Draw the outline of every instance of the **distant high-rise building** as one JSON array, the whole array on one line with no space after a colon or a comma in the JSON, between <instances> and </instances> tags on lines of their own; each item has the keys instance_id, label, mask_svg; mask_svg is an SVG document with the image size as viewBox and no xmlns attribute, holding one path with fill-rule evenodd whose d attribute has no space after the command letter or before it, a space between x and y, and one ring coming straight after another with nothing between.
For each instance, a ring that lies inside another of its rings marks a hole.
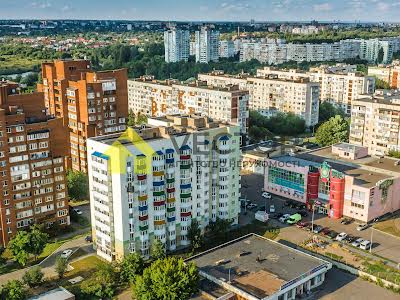
<instances>
[{"instance_id":1,"label":"distant high-rise building","mask_svg":"<svg viewBox=\"0 0 400 300\"><path fill-rule=\"evenodd\" d=\"M188 61L189 56L190 52L190 34L188 30L184 30L178 29L174 27L164 32L165 59L166 62Z\"/></svg>"},{"instance_id":2,"label":"distant high-rise building","mask_svg":"<svg viewBox=\"0 0 400 300\"><path fill-rule=\"evenodd\" d=\"M361 40L360 53L360 58L366 60L370 62L387 64L391 62L393 58L394 42L390 40L370 39L368 40Z\"/></svg>"},{"instance_id":3,"label":"distant high-rise building","mask_svg":"<svg viewBox=\"0 0 400 300\"><path fill-rule=\"evenodd\" d=\"M210 26L202 26L200 30L195 32L196 52L196 62L207 63L211 61L216 62L219 58L219 31L215 30Z\"/></svg>"},{"instance_id":4,"label":"distant high-rise building","mask_svg":"<svg viewBox=\"0 0 400 300\"><path fill-rule=\"evenodd\" d=\"M87 138L110 133L125 131L128 114L127 79L127 69L97 72L91 70L89 60L55 60L57 61L42 64L42 73L43 83L38 86L39 91L44 91L45 104L49 114L58 118L63 117L69 129L69 150L71 159L68 163L68 168L80 171L87 172L86 143Z\"/></svg>"},{"instance_id":5,"label":"distant high-rise building","mask_svg":"<svg viewBox=\"0 0 400 300\"><path fill-rule=\"evenodd\" d=\"M1 179L0 208L0 247L6 247L11 238L20 230L25 230L32 224L43 224L47 229L56 224L64 226L70 224L68 205L68 200L66 184L65 161L67 154L67 130L63 125L63 119L50 117L46 113L44 94L39 92L27 94L20 94L16 89L16 84L0 81L0 175Z\"/></svg>"},{"instance_id":6,"label":"distant high-rise building","mask_svg":"<svg viewBox=\"0 0 400 300\"><path fill-rule=\"evenodd\" d=\"M219 56L222 58L229 58L235 56L236 52L237 53L235 50L235 45L233 41L231 40L224 40L219 42Z\"/></svg>"}]
</instances>

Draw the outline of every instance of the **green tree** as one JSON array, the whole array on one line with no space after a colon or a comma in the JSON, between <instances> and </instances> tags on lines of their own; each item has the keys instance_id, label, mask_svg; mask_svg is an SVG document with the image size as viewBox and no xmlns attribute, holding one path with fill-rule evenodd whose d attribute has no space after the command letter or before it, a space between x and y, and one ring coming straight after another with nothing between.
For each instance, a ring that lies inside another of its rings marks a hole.
<instances>
[{"instance_id":1,"label":"green tree","mask_svg":"<svg viewBox=\"0 0 400 300\"><path fill-rule=\"evenodd\" d=\"M71 199L76 200L84 200L88 199L89 196L88 177L86 174L80 171L69 170L67 173L67 181L68 193Z\"/></svg>"},{"instance_id":2,"label":"green tree","mask_svg":"<svg viewBox=\"0 0 400 300\"><path fill-rule=\"evenodd\" d=\"M28 232L24 231L18 231L15 237L9 242L8 247L8 248L11 252L15 261L17 261L20 265L25 266L27 263L29 258L30 242L30 235Z\"/></svg>"},{"instance_id":3,"label":"green tree","mask_svg":"<svg viewBox=\"0 0 400 300\"><path fill-rule=\"evenodd\" d=\"M135 126L135 115L132 109L130 109L128 115L127 126L131 127Z\"/></svg>"},{"instance_id":4,"label":"green tree","mask_svg":"<svg viewBox=\"0 0 400 300\"><path fill-rule=\"evenodd\" d=\"M138 125L147 124L148 120L147 116L143 114L138 114L136 118L136 125Z\"/></svg>"},{"instance_id":5,"label":"green tree","mask_svg":"<svg viewBox=\"0 0 400 300\"><path fill-rule=\"evenodd\" d=\"M320 126L317 130L315 135L317 143L321 146L326 146L334 144L340 142L344 142L348 141L349 131L349 122L341 116L337 114L337 116L331 118Z\"/></svg>"},{"instance_id":6,"label":"green tree","mask_svg":"<svg viewBox=\"0 0 400 300\"><path fill-rule=\"evenodd\" d=\"M390 84L387 82L381 79L377 78L376 77L375 83L376 81L376 89L390 89Z\"/></svg>"},{"instance_id":7,"label":"green tree","mask_svg":"<svg viewBox=\"0 0 400 300\"><path fill-rule=\"evenodd\" d=\"M58 256L56 260L55 269L58 275L59 279L62 279L67 271L68 263L67 259L60 256Z\"/></svg>"},{"instance_id":8,"label":"green tree","mask_svg":"<svg viewBox=\"0 0 400 300\"><path fill-rule=\"evenodd\" d=\"M166 257L166 253L165 246L159 239L155 239L151 247L151 255L154 260L162 259Z\"/></svg>"},{"instance_id":9,"label":"green tree","mask_svg":"<svg viewBox=\"0 0 400 300\"><path fill-rule=\"evenodd\" d=\"M119 273L121 280L121 282L127 282L132 283L134 280L136 275L142 274L144 267L144 261L140 254L136 252L132 253L131 253L124 257L119 266Z\"/></svg>"},{"instance_id":10,"label":"green tree","mask_svg":"<svg viewBox=\"0 0 400 300\"><path fill-rule=\"evenodd\" d=\"M44 274L39 266L34 266L25 272L22 279L25 284L32 288L39 286L43 281L44 275Z\"/></svg>"},{"instance_id":11,"label":"green tree","mask_svg":"<svg viewBox=\"0 0 400 300\"><path fill-rule=\"evenodd\" d=\"M197 219L192 219L192 221L188 231L188 239L190 240L191 246L193 252L200 248L203 244L203 236L201 231L199 221L198 223Z\"/></svg>"},{"instance_id":12,"label":"green tree","mask_svg":"<svg viewBox=\"0 0 400 300\"><path fill-rule=\"evenodd\" d=\"M97 270L90 279L82 283L81 288L82 292L89 295L101 298L111 298L114 296L116 288L118 283L116 278L118 277L116 273L113 265L109 264L100 264Z\"/></svg>"},{"instance_id":13,"label":"green tree","mask_svg":"<svg viewBox=\"0 0 400 300\"><path fill-rule=\"evenodd\" d=\"M23 300L27 298L27 292L22 282L18 280L10 280L2 287L1 292L1 299L6 300Z\"/></svg>"},{"instance_id":14,"label":"green tree","mask_svg":"<svg viewBox=\"0 0 400 300\"><path fill-rule=\"evenodd\" d=\"M38 259L37 258L43 251L45 247L48 242L49 236L48 234L42 231L42 227L38 225L35 225L31 227L31 231L29 233L29 253L33 254L35 258L36 261Z\"/></svg>"},{"instance_id":15,"label":"green tree","mask_svg":"<svg viewBox=\"0 0 400 300\"><path fill-rule=\"evenodd\" d=\"M383 63L384 55L384 51L382 47L380 47L378 52L377 61L378 64Z\"/></svg>"},{"instance_id":16,"label":"green tree","mask_svg":"<svg viewBox=\"0 0 400 300\"><path fill-rule=\"evenodd\" d=\"M199 276L198 271L195 265L191 263L185 264L183 260L173 257L169 257L164 259L155 261L151 266L145 269L142 276L137 276L133 288L133 293L137 300L165 300L163 299L174 300L189 299L198 289Z\"/></svg>"},{"instance_id":17,"label":"green tree","mask_svg":"<svg viewBox=\"0 0 400 300\"><path fill-rule=\"evenodd\" d=\"M321 124L325 122L331 118L337 115L339 115L343 117L345 116L344 111L331 103L325 101L321 103L319 107L319 123Z\"/></svg>"},{"instance_id":18,"label":"green tree","mask_svg":"<svg viewBox=\"0 0 400 300\"><path fill-rule=\"evenodd\" d=\"M217 218L215 222L210 222L208 226L206 228L206 236L209 238L217 240L225 240L227 239L229 230L232 224L232 221L223 219Z\"/></svg>"}]
</instances>

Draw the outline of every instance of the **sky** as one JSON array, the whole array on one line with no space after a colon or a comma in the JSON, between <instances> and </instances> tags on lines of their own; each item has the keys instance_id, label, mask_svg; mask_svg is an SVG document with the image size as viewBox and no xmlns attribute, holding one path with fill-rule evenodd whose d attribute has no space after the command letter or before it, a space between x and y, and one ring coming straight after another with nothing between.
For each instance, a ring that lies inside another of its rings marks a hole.
<instances>
[{"instance_id":1,"label":"sky","mask_svg":"<svg viewBox=\"0 0 400 300\"><path fill-rule=\"evenodd\" d=\"M334 20L347 21L383 21L400 22L400 0L196 0L90 0L0 0L0 19L92 19L155 20L198 21L248 21L252 19L259 21L300 21L321 20L330 21Z\"/></svg>"}]
</instances>

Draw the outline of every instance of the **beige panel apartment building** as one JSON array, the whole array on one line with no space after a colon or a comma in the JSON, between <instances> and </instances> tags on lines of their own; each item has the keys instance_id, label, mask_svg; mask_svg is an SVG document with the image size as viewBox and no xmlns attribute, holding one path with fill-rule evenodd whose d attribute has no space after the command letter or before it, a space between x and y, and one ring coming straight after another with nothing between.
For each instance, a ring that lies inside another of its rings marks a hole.
<instances>
[{"instance_id":1,"label":"beige panel apartment building","mask_svg":"<svg viewBox=\"0 0 400 300\"><path fill-rule=\"evenodd\" d=\"M221 71L215 71L210 73L198 75L199 80L206 81L208 85L220 87L236 84L243 90L248 90L250 95L249 102L249 109L256 110L262 114L268 116L272 115L277 112L293 113L303 118L307 127L315 126L318 122L319 98L319 84L311 82L308 78L303 78L289 79L279 78L275 75L252 77L245 74L241 74L234 76L225 74Z\"/></svg>"},{"instance_id":2,"label":"beige panel apartment building","mask_svg":"<svg viewBox=\"0 0 400 300\"><path fill-rule=\"evenodd\" d=\"M369 154L381 156L387 154L391 150L400 151L400 92L378 90L375 95L356 100L353 102L351 118L350 143L367 147Z\"/></svg>"},{"instance_id":3,"label":"beige panel apartment building","mask_svg":"<svg viewBox=\"0 0 400 300\"><path fill-rule=\"evenodd\" d=\"M247 131L248 123L248 107L249 95L248 91L242 90L236 85L232 85L224 87L211 87L202 81L197 81L190 84L184 84L176 80L156 81L153 76L143 76L140 78L132 80L128 80L128 94L129 108L135 113L141 113L153 117L159 117L174 114L198 114L212 118L216 120L239 125L243 134Z\"/></svg>"},{"instance_id":4,"label":"beige panel apartment building","mask_svg":"<svg viewBox=\"0 0 400 300\"><path fill-rule=\"evenodd\" d=\"M361 95L372 94L375 89L375 78L372 76L365 76L357 71L351 66L340 64L336 66L322 66L318 68L314 68L308 72L302 72L294 69L288 70L277 70L266 66L264 69L257 70L257 76L261 76L276 75L280 78L285 79L292 79L309 78L311 82L316 82L320 84L320 100L330 102L342 108L346 114L351 114L351 102L361 97Z\"/></svg>"}]
</instances>

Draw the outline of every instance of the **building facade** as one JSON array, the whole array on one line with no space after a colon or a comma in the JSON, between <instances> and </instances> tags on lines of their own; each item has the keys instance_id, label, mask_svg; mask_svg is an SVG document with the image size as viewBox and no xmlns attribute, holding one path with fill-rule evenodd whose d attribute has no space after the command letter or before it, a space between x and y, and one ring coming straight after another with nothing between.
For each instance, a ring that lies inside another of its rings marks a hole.
<instances>
[{"instance_id":1,"label":"building facade","mask_svg":"<svg viewBox=\"0 0 400 300\"><path fill-rule=\"evenodd\" d=\"M310 211L314 208L317 213L325 214L334 219L339 219L344 216L363 222L367 222L384 215L400 209L400 200L398 196L400 185L400 167L396 159L384 158L375 158L368 155L368 148L350 144L340 143L333 146L291 156L283 156L267 159L265 165L264 190L283 197L306 204Z\"/></svg>"},{"instance_id":2,"label":"building facade","mask_svg":"<svg viewBox=\"0 0 400 300\"><path fill-rule=\"evenodd\" d=\"M1 183L0 206L0 246L4 248L18 230L26 229L32 224L42 224L48 229L55 224L63 226L70 224L66 183L65 160L67 153L67 130L63 127L63 118L55 119L47 116L43 93L19 94L14 85L6 82L0 82L0 175Z\"/></svg>"},{"instance_id":3,"label":"building facade","mask_svg":"<svg viewBox=\"0 0 400 300\"><path fill-rule=\"evenodd\" d=\"M386 64L391 62L393 58L394 48L393 41L389 40L373 39L367 40L360 40L361 44L360 45L360 58L375 63L381 63Z\"/></svg>"},{"instance_id":4,"label":"building facade","mask_svg":"<svg viewBox=\"0 0 400 300\"><path fill-rule=\"evenodd\" d=\"M350 133L349 139L351 143L367 147L370 154L379 156L388 154L390 150L396 151L400 151L400 131L399 127L400 109L400 93L397 91L386 91L380 90L372 96L359 99L353 103L352 109Z\"/></svg>"},{"instance_id":5,"label":"building facade","mask_svg":"<svg viewBox=\"0 0 400 300\"><path fill-rule=\"evenodd\" d=\"M377 77L379 79L389 84L390 88L395 89L400 89L400 62L398 61L397 60L396 64L388 65L389 66L368 67L368 75Z\"/></svg>"},{"instance_id":6,"label":"building facade","mask_svg":"<svg viewBox=\"0 0 400 300\"><path fill-rule=\"evenodd\" d=\"M202 63L217 62L219 59L219 31L215 30L210 26L202 26L199 31L195 31L195 48L196 62Z\"/></svg>"},{"instance_id":7,"label":"building facade","mask_svg":"<svg viewBox=\"0 0 400 300\"><path fill-rule=\"evenodd\" d=\"M236 76L227 75L220 71L216 71L211 73L198 75L199 80L206 81L208 85L222 87L233 84L238 85L240 89L249 90L249 109L256 110L262 114L268 116L277 112L292 113L304 119L307 127L315 126L318 122L319 106L319 84L310 82L308 78L292 79L281 79L274 75L262 77L252 77L245 74L241 74Z\"/></svg>"},{"instance_id":8,"label":"building facade","mask_svg":"<svg viewBox=\"0 0 400 300\"><path fill-rule=\"evenodd\" d=\"M249 95L248 91L241 90L235 85L223 87L218 87L208 86L205 82L199 81L189 84L184 84L175 80L157 81L151 76L145 76L134 80L128 80L128 88L129 108L135 113L144 114L153 117L158 117L170 114L198 114L212 118L217 120L239 125L243 134L247 132L249 114L248 109Z\"/></svg>"},{"instance_id":9,"label":"building facade","mask_svg":"<svg viewBox=\"0 0 400 300\"><path fill-rule=\"evenodd\" d=\"M279 70L268 67L257 70L257 76L264 76L275 75L279 77L277 78L296 80L294 79L307 78L312 82L320 83L320 101L327 101L341 108L346 114L350 115L351 111L351 105L354 100L359 98L363 95L372 94L375 90L375 78L371 76L365 76L360 73L353 71L355 69L350 66L347 68L341 64L334 67L321 66L320 68L315 68L309 72L301 72L293 69L288 71L284 70Z\"/></svg>"},{"instance_id":10,"label":"building facade","mask_svg":"<svg viewBox=\"0 0 400 300\"><path fill-rule=\"evenodd\" d=\"M42 68L43 83L38 85L38 89L44 93L46 107L49 115L64 118L65 126L69 127L69 142L68 147L70 151L68 164L69 168L87 173L86 138L126 130L126 122L128 114L127 79L127 69L113 71L95 72L91 70L89 61L83 60L60 60L49 63L43 63Z\"/></svg>"},{"instance_id":11,"label":"building facade","mask_svg":"<svg viewBox=\"0 0 400 300\"><path fill-rule=\"evenodd\" d=\"M152 242L157 239L164 243L169 252L189 245L188 230L193 220L197 220L202 230L211 222L218 218L232 221L237 225L240 210L239 199L240 178L239 167L235 162L240 160L240 139L238 126L228 126L212 122L207 117L187 116L173 116L164 118L149 119L149 126L129 130L121 136L116 134L88 139L89 176L92 222L92 231L97 254L110 261L121 258L131 252L137 252L149 258Z\"/></svg>"},{"instance_id":12,"label":"building facade","mask_svg":"<svg viewBox=\"0 0 400 300\"><path fill-rule=\"evenodd\" d=\"M179 29L174 27L164 32L164 41L165 55L165 59L166 63L183 61L188 61L190 53L190 31L186 30Z\"/></svg>"},{"instance_id":13,"label":"building facade","mask_svg":"<svg viewBox=\"0 0 400 300\"><path fill-rule=\"evenodd\" d=\"M219 56L222 58L229 58L234 57L236 53L235 46L234 42L231 40L224 40L219 42Z\"/></svg>"}]
</instances>

